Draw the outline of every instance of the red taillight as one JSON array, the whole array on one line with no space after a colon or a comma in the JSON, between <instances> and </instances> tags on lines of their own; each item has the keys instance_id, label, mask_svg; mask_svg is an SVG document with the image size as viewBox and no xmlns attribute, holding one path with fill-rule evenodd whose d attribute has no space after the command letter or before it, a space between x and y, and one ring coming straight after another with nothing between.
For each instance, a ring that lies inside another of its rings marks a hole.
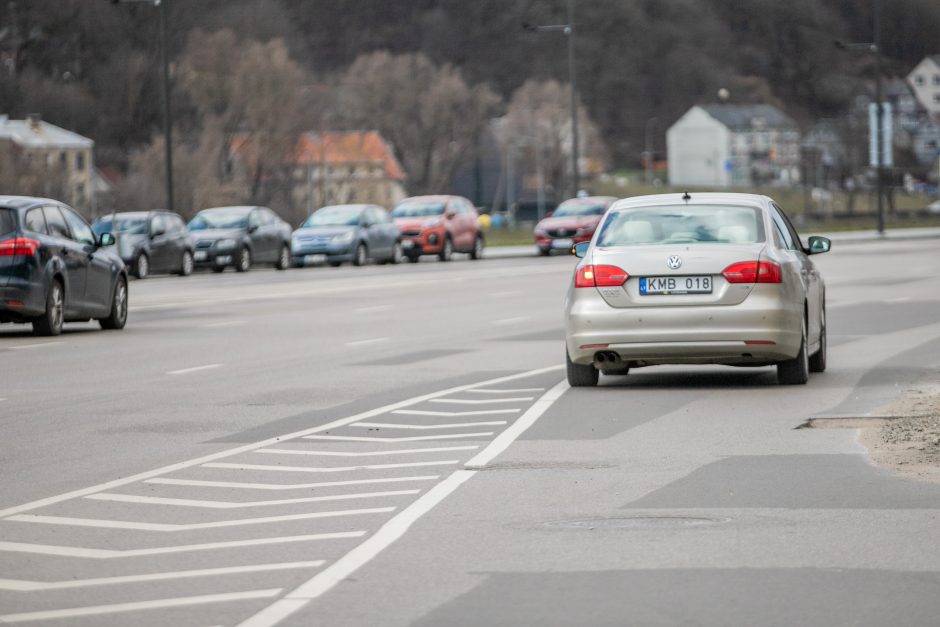
<instances>
[{"instance_id":1,"label":"red taillight","mask_svg":"<svg viewBox=\"0 0 940 627\"><path fill-rule=\"evenodd\" d=\"M0 256L30 256L34 255L41 245L39 241L22 237L17 237L0 242Z\"/></svg>"},{"instance_id":2,"label":"red taillight","mask_svg":"<svg viewBox=\"0 0 940 627\"><path fill-rule=\"evenodd\" d=\"M781 269L778 263L764 260L765 261L754 261L738 262L727 267L722 273L726 280L730 283L781 283Z\"/></svg>"},{"instance_id":3,"label":"red taillight","mask_svg":"<svg viewBox=\"0 0 940 627\"><path fill-rule=\"evenodd\" d=\"M575 288L596 287L614 287L623 285L629 277L628 273L616 266L608 265L586 265L579 268L576 274L575 283Z\"/></svg>"}]
</instances>

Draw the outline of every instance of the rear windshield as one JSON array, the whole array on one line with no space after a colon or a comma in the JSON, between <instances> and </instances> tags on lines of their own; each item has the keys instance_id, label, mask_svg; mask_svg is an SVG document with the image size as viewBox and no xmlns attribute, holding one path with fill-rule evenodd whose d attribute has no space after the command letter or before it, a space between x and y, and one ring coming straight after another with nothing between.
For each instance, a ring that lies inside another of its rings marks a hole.
<instances>
[{"instance_id":1,"label":"rear windshield","mask_svg":"<svg viewBox=\"0 0 940 627\"><path fill-rule=\"evenodd\" d=\"M742 244L763 242L765 238L760 209L750 207L718 206L694 206L685 205L627 209L610 213L602 226L597 245L603 247L645 245L667 245L687 243L709 243Z\"/></svg>"},{"instance_id":2,"label":"rear windshield","mask_svg":"<svg viewBox=\"0 0 940 627\"><path fill-rule=\"evenodd\" d=\"M396 206L391 213L392 218L415 217L424 217L440 215L444 214L444 203L433 201L405 201Z\"/></svg>"},{"instance_id":3,"label":"rear windshield","mask_svg":"<svg viewBox=\"0 0 940 627\"><path fill-rule=\"evenodd\" d=\"M553 214L555 217L574 216L602 216L607 208L603 204L591 203L578 200L563 202Z\"/></svg>"},{"instance_id":4,"label":"rear windshield","mask_svg":"<svg viewBox=\"0 0 940 627\"><path fill-rule=\"evenodd\" d=\"M15 230L16 226L15 216L14 215L13 210L5 208L0 208L0 235L4 235Z\"/></svg>"}]
</instances>

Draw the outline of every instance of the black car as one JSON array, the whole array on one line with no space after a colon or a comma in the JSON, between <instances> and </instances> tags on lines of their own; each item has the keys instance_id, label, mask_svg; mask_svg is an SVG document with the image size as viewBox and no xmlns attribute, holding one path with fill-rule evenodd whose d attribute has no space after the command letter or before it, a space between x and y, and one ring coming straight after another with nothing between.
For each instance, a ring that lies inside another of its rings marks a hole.
<instances>
[{"instance_id":1,"label":"black car","mask_svg":"<svg viewBox=\"0 0 940 627\"><path fill-rule=\"evenodd\" d=\"M239 272L247 272L254 263L272 263L279 270L288 269L291 260L290 253L291 227L267 207L247 206L230 206L205 209L200 212L189 222L188 227L194 242L194 259L197 266L211 267L215 272L222 272L227 266L232 266Z\"/></svg>"},{"instance_id":2,"label":"black car","mask_svg":"<svg viewBox=\"0 0 940 627\"><path fill-rule=\"evenodd\" d=\"M185 277L191 274L194 266L193 247L190 235L181 216L177 214L163 211L151 211L147 212L124 212L111 214L100 219L91 226L97 234L111 232L116 237L118 253L137 278L142 279L151 274L162 273L175 273Z\"/></svg>"},{"instance_id":3,"label":"black car","mask_svg":"<svg viewBox=\"0 0 940 627\"><path fill-rule=\"evenodd\" d=\"M40 335L59 335L64 322L98 320L103 329L120 329L125 326L128 310L127 274L125 264L111 248L115 238L109 233L95 234L82 217L71 208L55 200L29 197L0 196L0 322L32 323L34 332Z\"/></svg>"}]
</instances>

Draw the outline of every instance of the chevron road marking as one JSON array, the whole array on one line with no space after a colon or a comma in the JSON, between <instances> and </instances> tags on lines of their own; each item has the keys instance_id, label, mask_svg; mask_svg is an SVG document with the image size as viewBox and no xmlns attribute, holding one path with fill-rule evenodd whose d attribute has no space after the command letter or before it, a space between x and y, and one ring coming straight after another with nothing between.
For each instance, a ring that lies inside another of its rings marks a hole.
<instances>
[{"instance_id":1,"label":"chevron road marking","mask_svg":"<svg viewBox=\"0 0 940 627\"><path fill-rule=\"evenodd\" d=\"M84 497L85 499L143 504L162 505L216 509L233 509L319 502L412 495L420 493L420 489L322 496L262 501L235 502L158 497L105 493L101 493Z\"/></svg>"},{"instance_id":2,"label":"chevron road marking","mask_svg":"<svg viewBox=\"0 0 940 627\"><path fill-rule=\"evenodd\" d=\"M474 388L465 390L464 391L468 393L489 394L505 394L528 393L544 392L544 388L529 388L507 389L485 388Z\"/></svg>"},{"instance_id":3,"label":"chevron road marking","mask_svg":"<svg viewBox=\"0 0 940 627\"><path fill-rule=\"evenodd\" d=\"M515 397L511 398L487 399L450 399L446 398L434 399L428 402L443 404L462 404L477 405L516 402L526 402L534 400L534 397Z\"/></svg>"},{"instance_id":4,"label":"chevron road marking","mask_svg":"<svg viewBox=\"0 0 940 627\"><path fill-rule=\"evenodd\" d=\"M324 451L310 451L299 449L276 449L270 448L257 450L253 453L266 454L301 455L316 456L357 457L395 455L421 453L447 452L479 449L479 445L468 445L466 446L436 447L413 449L389 450L358 452Z\"/></svg>"},{"instance_id":5,"label":"chevron road marking","mask_svg":"<svg viewBox=\"0 0 940 627\"><path fill-rule=\"evenodd\" d=\"M399 410L395 410L389 413L400 415L438 416L447 417L454 417L488 415L513 414L521 412L521 409L500 409L472 411L456 412L421 410L412 410L403 409Z\"/></svg>"},{"instance_id":6,"label":"chevron road marking","mask_svg":"<svg viewBox=\"0 0 940 627\"><path fill-rule=\"evenodd\" d=\"M350 427L379 428L408 429L421 430L460 428L486 426L499 426L506 425L507 421L491 421L487 422L479 422L461 423L441 424L425 425L403 424L389 423L367 422L353 423Z\"/></svg>"},{"instance_id":7,"label":"chevron road marking","mask_svg":"<svg viewBox=\"0 0 940 627\"><path fill-rule=\"evenodd\" d=\"M294 466L264 465L228 463L217 463L205 464L204 467L211 468L220 468L240 470L261 470L265 471L321 473L344 472L360 470L378 470L415 467L450 465L457 464L460 460L443 460L441 461L413 462L394 464L380 464L338 467L316 467Z\"/></svg>"},{"instance_id":8,"label":"chevron road marking","mask_svg":"<svg viewBox=\"0 0 940 627\"><path fill-rule=\"evenodd\" d=\"M451 434L421 436L399 437L393 437L347 436L319 435L303 436L305 439L318 440L343 441L372 442L404 442L434 440L450 440L458 438L465 438L469 437L482 438L492 436L494 432L479 432L477 433Z\"/></svg>"},{"instance_id":9,"label":"chevron road marking","mask_svg":"<svg viewBox=\"0 0 940 627\"><path fill-rule=\"evenodd\" d=\"M277 491L290 490L303 490L327 487L334 487L383 483L422 481L434 481L440 478L440 474L421 476L386 478L325 482L290 484L277 484L196 480L166 478L160 477L146 480L144 483L167 485L199 487L213 487Z\"/></svg>"}]
</instances>

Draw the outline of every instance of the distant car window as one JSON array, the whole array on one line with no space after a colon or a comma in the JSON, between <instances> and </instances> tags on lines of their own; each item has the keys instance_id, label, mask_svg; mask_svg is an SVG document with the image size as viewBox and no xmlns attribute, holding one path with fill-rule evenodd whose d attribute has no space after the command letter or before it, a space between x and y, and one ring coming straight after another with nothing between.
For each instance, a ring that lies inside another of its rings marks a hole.
<instances>
[{"instance_id":1,"label":"distant car window","mask_svg":"<svg viewBox=\"0 0 940 627\"><path fill-rule=\"evenodd\" d=\"M376 207L374 210L376 214L378 222L385 224L391 222L388 212L382 208Z\"/></svg>"},{"instance_id":2,"label":"distant car window","mask_svg":"<svg viewBox=\"0 0 940 627\"><path fill-rule=\"evenodd\" d=\"M248 219L248 227L257 227L263 225L262 214L260 210L255 210L250 213Z\"/></svg>"},{"instance_id":3,"label":"distant car window","mask_svg":"<svg viewBox=\"0 0 940 627\"><path fill-rule=\"evenodd\" d=\"M587 202L580 200L570 200L562 203L554 213L553 217L578 216L599 216L604 214L606 207L602 204Z\"/></svg>"},{"instance_id":4,"label":"distant car window","mask_svg":"<svg viewBox=\"0 0 940 627\"><path fill-rule=\"evenodd\" d=\"M34 208L29 210L26 214L24 227L27 230L35 233L44 234L48 233L42 209L38 208ZM4 228L0 225L0 232L4 232ZM2 221L2 213L0 213L0 221Z\"/></svg>"},{"instance_id":5,"label":"distant car window","mask_svg":"<svg viewBox=\"0 0 940 627\"><path fill-rule=\"evenodd\" d=\"M6 234L15 230L16 226L15 217L11 209L0 208L0 235Z\"/></svg>"},{"instance_id":6,"label":"distant car window","mask_svg":"<svg viewBox=\"0 0 940 627\"><path fill-rule=\"evenodd\" d=\"M248 215L250 210L245 208L234 207L232 208L217 208L204 210L195 216L188 226L189 231L196 231L212 229L244 229L247 225Z\"/></svg>"},{"instance_id":7,"label":"distant car window","mask_svg":"<svg viewBox=\"0 0 940 627\"><path fill-rule=\"evenodd\" d=\"M438 201L406 200L396 206L391 213L392 218L423 217L427 217L441 215L444 213L444 203Z\"/></svg>"},{"instance_id":8,"label":"distant car window","mask_svg":"<svg viewBox=\"0 0 940 627\"><path fill-rule=\"evenodd\" d=\"M126 217L118 215L114 219L114 231L125 234L132 235L145 235L147 232L147 218L142 216Z\"/></svg>"},{"instance_id":9,"label":"distant car window","mask_svg":"<svg viewBox=\"0 0 940 627\"><path fill-rule=\"evenodd\" d=\"M784 230L789 236L790 241L794 250L803 250L802 242L795 228L781 208L777 205L773 203L773 215L781 221L780 228Z\"/></svg>"},{"instance_id":10,"label":"distant car window","mask_svg":"<svg viewBox=\"0 0 940 627\"><path fill-rule=\"evenodd\" d=\"M331 226L353 226L359 224L361 214L363 213L361 206L355 205L338 205L324 207L319 209L315 212L303 223L302 227Z\"/></svg>"},{"instance_id":11,"label":"distant car window","mask_svg":"<svg viewBox=\"0 0 940 627\"><path fill-rule=\"evenodd\" d=\"M641 207L616 211L610 214L602 226L597 245L602 247L627 246L671 245L681 243L731 243L738 244L763 242L765 238L760 210L752 207L683 205L679 206Z\"/></svg>"},{"instance_id":12,"label":"distant car window","mask_svg":"<svg viewBox=\"0 0 940 627\"><path fill-rule=\"evenodd\" d=\"M268 225L272 225L277 223L278 219L277 215L273 211L269 209L265 209L263 212L264 224Z\"/></svg>"},{"instance_id":13,"label":"distant car window","mask_svg":"<svg viewBox=\"0 0 940 627\"><path fill-rule=\"evenodd\" d=\"M64 217L58 207L51 206L43 208L44 216L48 227L48 231L50 235L57 237L68 239L72 238Z\"/></svg>"},{"instance_id":14,"label":"distant car window","mask_svg":"<svg viewBox=\"0 0 940 627\"><path fill-rule=\"evenodd\" d=\"M150 230L150 234L161 232L159 231L167 232L167 226L165 220L163 216L159 215L155 215L151 221Z\"/></svg>"},{"instance_id":15,"label":"distant car window","mask_svg":"<svg viewBox=\"0 0 940 627\"><path fill-rule=\"evenodd\" d=\"M96 242L94 234L92 230L84 220L72 210L65 208L61 208L62 212L68 224L75 241L89 245L94 245Z\"/></svg>"}]
</instances>

